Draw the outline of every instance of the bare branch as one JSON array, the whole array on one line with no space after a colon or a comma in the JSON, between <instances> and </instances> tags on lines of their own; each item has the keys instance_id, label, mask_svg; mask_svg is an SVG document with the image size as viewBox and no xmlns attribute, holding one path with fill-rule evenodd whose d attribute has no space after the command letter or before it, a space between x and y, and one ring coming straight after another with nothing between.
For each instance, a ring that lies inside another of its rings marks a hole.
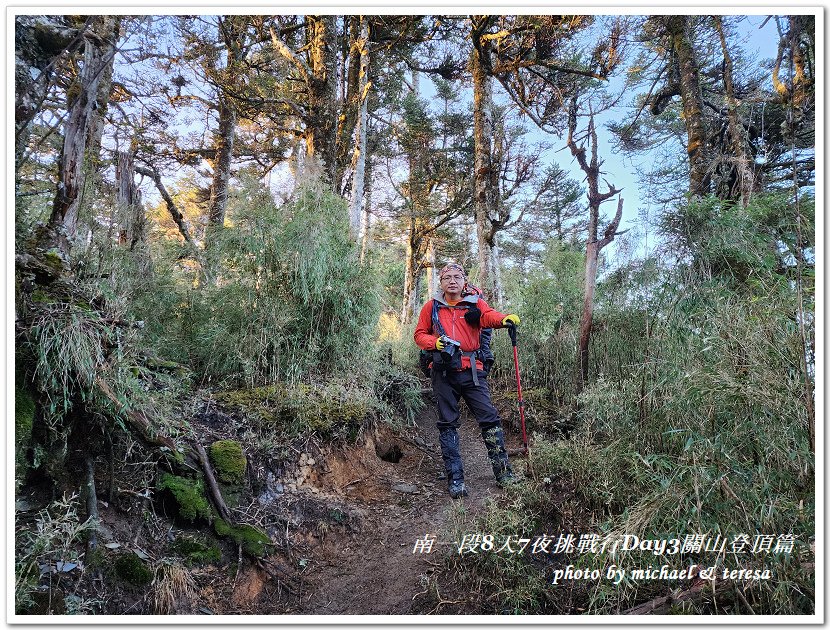
<instances>
[{"instance_id":1,"label":"bare branch","mask_svg":"<svg viewBox=\"0 0 830 630\"><path fill-rule=\"evenodd\" d=\"M618 201L618 207L614 218L605 230L603 239L599 240L597 244L598 252L612 241L613 241L616 236L622 234L628 230L620 232L617 231L621 220L623 207L623 199L621 196Z\"/></svg>"},{"instance_id":2,"label":"bare branch","mask_svg":"<svg viewBox=\"0 0 830 630\"><path fill-rule=\"evenodd\" d=\"M184 217L177 207L174 201L161 180L161 176L155 168L146 168L139 166L135 166L134 169L138 174L150 177L153 181L157 189L164 200L170 213L180 232L185 240L191 247L198 260L201 260L200 252L198 247L190 234L186 221Z\"/></svg>"},{"instance_id":3,"label":"bare branch","mask_svg":"<svg viewBox=\"0 0 830 630\"><path fill-rule=\"evenodd\" d=\"M269 28L273 47L295 66L300 72L303 78L308 83L312 82L313 72L309 66L291 50L287 46L278 36L272 27Z\"/></svg>"}]
</instances>

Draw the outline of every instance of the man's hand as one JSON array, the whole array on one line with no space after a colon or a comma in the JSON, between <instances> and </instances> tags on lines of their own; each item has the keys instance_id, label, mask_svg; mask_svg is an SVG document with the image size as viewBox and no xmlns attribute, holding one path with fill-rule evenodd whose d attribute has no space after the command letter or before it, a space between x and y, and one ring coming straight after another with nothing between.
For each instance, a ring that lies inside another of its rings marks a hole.
<instances>
[{"instance_id":1,"label":"man's hand","mask_svg":"<svg viewBox=\"0 0 830 630\"><path fill-rule=\"evenodd\" d=\"M476 326L480 325L481 311L477 306L473 306L468 309L464 315L464 318L467 323L472 326Z\"/></svg>"},{"instance_id":2,"label":"man's hand","mask_svg":"<svg viewBox=\"0 0 830 630\"><path fill-rule=\"evenodd\" d=\"M516 325L520 324L520 319L518 315L514 314L509 314L504 318L502 322L503 326Z\"/></svg>"},{"instance_id":3,"label":"man's hand","mask_svg":"<svg viewBox=\"0 0 830 630\"><path fill-rule=\"evenodd\" d=\"M439 350L443 350L446 346L446 344L442 339L440 336L436 341L435 344L435 348Z\"/></svg>"}]
</instances>

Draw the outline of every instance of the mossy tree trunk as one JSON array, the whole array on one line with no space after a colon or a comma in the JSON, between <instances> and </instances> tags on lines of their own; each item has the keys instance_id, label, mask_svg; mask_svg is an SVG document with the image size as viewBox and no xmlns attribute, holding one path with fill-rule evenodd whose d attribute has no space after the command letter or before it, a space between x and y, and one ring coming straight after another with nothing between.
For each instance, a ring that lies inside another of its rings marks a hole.
<instances>
[{"instance_id":1,"label":"mossy tree trunk","mask_svg":"<svg viewBox=\"0 0 830 630\"><path fill-rule=\"evenodd\" d=\"M69 113L64 129L64 143L58 163L58 182L51 215L46 229L38 244L44 249L55 248L64 260L68 262L72 242L77 232L78 213L81 200L81 192L84 188L84 168L88 136L99 94L99 86L115 53L115 34L116 16L95 16L89 29L84 35L84 55L81 70L76 82L68 89Z\"/></svg>"},{"instance_id":2,"label":"mossy tree trunk","mask_svg":"<svg viewBox=\"0 0 830 630\"><path fill-rule=\"evenodd\" d=\"M64 64L84 43L83 34L89 24L79 24L77 28L64 23L56 16L36 16L22 15L15 18L15 164L18 169L23 160L31 129L31 122L41 109L54 82L54 77L61 72Z\"/></svg>"},{"instance_id":3,"label":"mossy tree trunk","mask_svg":"<svg viewBox=\"0 0 830 630\"><path fill-rule=\"evenodd\" d=\"M353 49L353 55L358 54L360 62L359 67L358 93L359 105L354 134L355 139L350 170L353 174L349 218L350 228L353 238L358 239L360 234L365 183L368 116L368 94L370 86L369 77L369 31L368 20L367 16L361 16L359 39Z\"/></svg>"},{"instance_id":4,"label":"mossy tree trunk","mask_svg":"<svg viewBox=\"0 0 830 630\"><path fill-rule=\"evenodd\" d=\"M494 295L491 253L492 243L492 218L495 214L495 186L494 176L497 170L493 165L491 139L494 135L493 108L491 78L487 70L490 65L488 57L491 53L487 42L481 37L489 26L490 16L477 16L473 23L472 37L473 47L470 58L470 64L473 82L474 160L474 208L478 249L478 285L488 295Z\"/></svg>"},{"instance_id":5,"label":"mossy tree trunk","mask_svg":"<svg viewBox=\"0 0 830 630\"><path fill-rule=\"evenodd\" d=\"M683 118L687 134L687 153L689 161L689 192L694 197L706 196L711 189L710 154L708 143L708 132L704 112L699 67L691 33L696 16L667 16L666 23L672 47L677 59L679 70L679 90L683 106Z\"/></svg>"}]
</instances>

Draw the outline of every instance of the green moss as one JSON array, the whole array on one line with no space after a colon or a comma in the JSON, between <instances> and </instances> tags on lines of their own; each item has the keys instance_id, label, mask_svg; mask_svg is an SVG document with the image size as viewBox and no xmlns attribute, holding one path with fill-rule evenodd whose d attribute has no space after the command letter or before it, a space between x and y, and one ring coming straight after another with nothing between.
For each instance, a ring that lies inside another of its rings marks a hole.
<instances>
[{"instance_id":1,"label":"green moss","mask_svg":"<svg viewBox=\"0 0 830 630\"><path fill-rule=\"evenodd\" d=\"M313 387L303 383L288 387L283 384L217 393L214 398L223 405L241 410L263 428L273 430L283 435L288 439L314 432L325 438L347 437L355 434L371 410L374 398L370 391L357 388L348 388L336 383Z\"/></svg>"},{"instance_id":2,"label":"green moss","mask_svg":"<svg viewBox=\"0 0 830 630\"><path fill-rule=\"evenodd\" d=\"M221 518L217 518L214 522L214 527L217 534L221 536L231 538L236 544L241 545L244 551L250 555L257 557L261 557L265 555L268 546L271 542L270 538L265 532L251 525L243 524L235 526L231 526Z\"/></svg>"},{"instance_id":3,"label":"green moss","mask_svg":"<svg viewBox=\"0 0 830 630\"><path fill-rule=\"evenodd\" d=\"M210 458L216 470L218 480L230 484L239 484L243 481L247 462L240 443L232 440L220 440L212 444L210 448Z\"/></svg>"},{"instance_id":4,"label":"green moss","mask_svg":"<svg viewBox=\"0 0 830 630\"><path fill-rule=\"evenodd\" d=\"M84 562L87 569L98 569L104 566L106 559L106 555L100 546L96 548L87 550L84 556Z\"/></svg>"},{"instance_id":5,"label":"green moss","mask_svg":"<svg viewBox=\"0 0 830 630\"><path fill-rule=\"evenodd\" d=\"M150 583L154 577L152 571L148 568L143 560L133 553L129 553L118 557L114 564L114 568L117 576L122 579L136 586L144 586Z\"/></svg>"},{"instance_id":6,"label":"green moss","mask_svg":"<svg viewBox=\"0 0 830 630\"><path fill-rule=\"evenodd\" d=\"M31 436L35 412L35 403L30 393L25 388L19 387L15 391L15 460L16 476L22 479L26 472L26 459L25 455L31 441Z\"/></svg>"},{"instance_id":7,"label":"green moss","mask_svg":"<svg viewBox=\"0 0 830 630\"><path fill-rule=\"evenodd\" d=\"M36 289L31 293L30 297L33 303L41 304L50 303L56 301L55 296L41 289Z\"/></svg>"},{"instance_id":8,"label":"green moss","mask_svg":"<svg viewBox=\"0 0 830 630\"><path fill-rule=\"evenodd\" d=\"M182 557L188 566L197 565L202 565L221 561L221 552L217 544L205 538L198 538L186 536L181 536L175 540L172 546L173 551Z\"/></svg>"},{"instance_id":9,"label":"green moss","mask_svg":"<svg viewBox=\"0 0 830 630\"><path fill-rule=\"evenodd\" d=\"M44 252L41 261L46 270L55 277L60 276L68 270L68 265L65 258L57 248L53 247Z\"/></svg>"},{"instance_id":10,"label":"green moss","mask_svg":"<svg viewBox=\"0 0 830 630\"><path fill-rule=\"evenodd\" d=\"M222 496L226 504L230 508L238 508L242 503L244 492L244 488L239 485L230 485L221 483L219 484Z\"/></svg>"},{"instance_id":11,"label":"green moss","mask_svg":"<svg viewBox=\"0 0 830 630\"><path fill-rule=\"evenodd\" d=\"M211 513L209 504L205 496L203 484L201 479L193 480L163 472L157 486L160 491L167 491L176 501L179 516L188 521L192 522L199 518L209 519Z\"/></svg>"}]
</instances>

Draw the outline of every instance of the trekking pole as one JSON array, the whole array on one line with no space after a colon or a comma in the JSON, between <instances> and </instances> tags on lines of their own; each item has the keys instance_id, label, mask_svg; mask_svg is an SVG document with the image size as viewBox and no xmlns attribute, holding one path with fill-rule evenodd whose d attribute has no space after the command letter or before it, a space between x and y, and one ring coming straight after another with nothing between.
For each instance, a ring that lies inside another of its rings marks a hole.
<instances>
[{"instance_id":1,"label":"trekking pole","mask_svg":"<svg viewBox=\"0 0 830 630\"><path fill-rule=\"evenodd\" d=\"M529 455L528 443L526 431L524 408L518 359L517 342L517 330L515 324L509 324L507 326L513 349L514 363L516 375L518 398L518 402L520 415L523 445L523 450L525 455Z\"/></svg>"}]
</instances>

